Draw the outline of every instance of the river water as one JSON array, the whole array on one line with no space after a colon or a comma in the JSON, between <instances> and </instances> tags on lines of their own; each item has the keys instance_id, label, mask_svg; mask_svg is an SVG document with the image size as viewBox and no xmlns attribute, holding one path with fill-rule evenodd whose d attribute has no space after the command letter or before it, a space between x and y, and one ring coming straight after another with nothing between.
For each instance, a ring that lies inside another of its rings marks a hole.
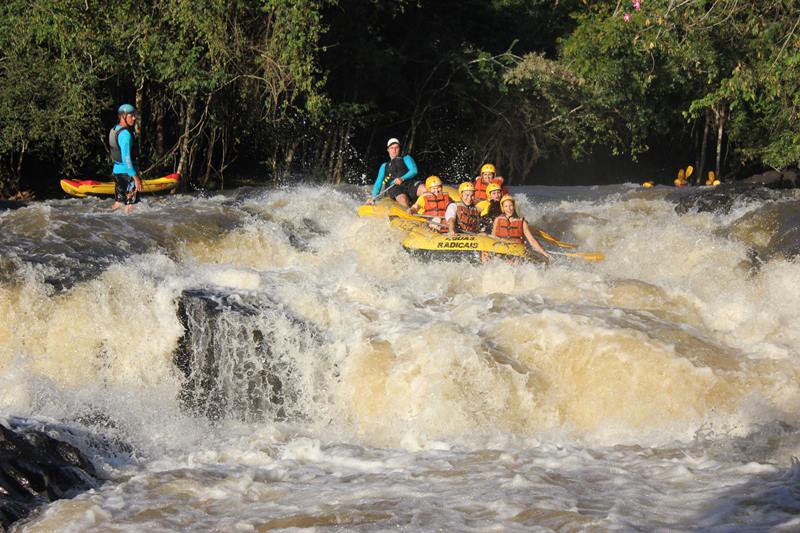
<instances>
[{"instance_id":1,"label":"river water","mask_svg":"<svg viewBox=\"0 0 800 533\"><path fill-rule=\"evenodd\" d=\"M383 221L357 218L357 190L309 186L280 189L240 189L220 196L149 196L131 216L109 212L110 200L55 200L0 214L0 416L58 428L95 460L108 481L97 490L51 504L17 527L20 531L265 531L286 528L357 531L799 530L800 522L800 346L800 261L800 194L789 190L769 200L735 202L729 211L676 213L673 189L629 186L518 189L518 209L534 224L586 251L604 251L603 263L560 257L549 265L424 261L402 250L398 232Z\"/></svg>"}]
</instances>

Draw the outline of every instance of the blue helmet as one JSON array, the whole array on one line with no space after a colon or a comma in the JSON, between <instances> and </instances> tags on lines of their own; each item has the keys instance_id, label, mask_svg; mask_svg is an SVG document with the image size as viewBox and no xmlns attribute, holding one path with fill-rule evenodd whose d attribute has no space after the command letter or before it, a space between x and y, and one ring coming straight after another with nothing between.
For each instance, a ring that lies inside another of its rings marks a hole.
<instances>
[{"instance_id":1,"label":"blue helmet","mask_svg":"<svg viewBox=\"0 0 800 533\"><path fill-rule=\"evenodd\" d=\"M134 106L126 103L119 106L118 110L118 114L120 115L127 114L131 114L135 113L136 110Z\"/></svg>"}]
</instances>

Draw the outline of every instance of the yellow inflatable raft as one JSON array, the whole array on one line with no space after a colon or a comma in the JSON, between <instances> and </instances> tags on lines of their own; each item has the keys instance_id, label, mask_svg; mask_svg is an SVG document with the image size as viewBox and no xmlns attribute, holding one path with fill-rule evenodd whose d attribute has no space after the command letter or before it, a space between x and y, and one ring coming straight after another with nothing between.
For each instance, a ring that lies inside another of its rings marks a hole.
<instances>
[{"instance_id":1,"label":"yellow inflatable raft","mask_svg":"<svg viewBox=\"0 0 800 533\"><path fill-rule=\"evenodd\" d=\"M392 226L407 232L401 244L408 250L436 257L455 256L470 259L480 259L488 257L494 254L502 256L521 257L528 256L525 245L501 239L485 234L465 234L447 235L434 230L429 227L429 220L409 214L391 199L382 199L374 205L363 205L358 208L358 215L363 218L389 218ZM447 191L452 197L453 191Z\"/></svg>"},{"instance_id":2,"label":"yellow inflatable raft","mask_svg":"<svg viewBox=\"0 0 800 533\"><path fill-rule=\"evenodd\" d=\"M113 195L115 190L115 185L113 181L108 182L104 182L92 180L78 180L62 179L60 182L62 189L68 194L74 197L85 197L88 195ZM173 189L177 186L179 179L179 174L173 173L163 177L142 181L143 188L143 192L150 193Z\"/></svg>"},{"instance_id":3,"label":"yellow inflatable raft","mask_svg":"<svg viewBox=\"0 0 800 533\"><path fill-rule=\"evenodd\" d=\"M402 243L406 250L424 252L434 252L438 255L449 252L456 252L456 255L466 255L473 259L480 259L488 254L495 254L505 256L526 257L526 248L524 244L508 241L484 234L457 234L453 235L443 234L429 228L425 220L411 220L403 218L397 218L391 221L393 226L408 232Z\"/></svg>"}]
</instances>

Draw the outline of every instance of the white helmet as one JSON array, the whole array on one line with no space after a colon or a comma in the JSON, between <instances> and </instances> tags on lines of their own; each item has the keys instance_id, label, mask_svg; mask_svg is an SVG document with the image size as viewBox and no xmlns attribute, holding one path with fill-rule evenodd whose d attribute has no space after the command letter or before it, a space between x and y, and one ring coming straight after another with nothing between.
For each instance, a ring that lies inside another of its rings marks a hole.
<instances>
[{"instance_id":1,"label":"white helmet","mask_svg":"<svg viewBox=\"0 0 800 533\"><path fill-rule=\"evenodd\" d=\"M390 138L387 142L387 148L391 146L393 144L400 144L400 141L396 138Z\"/></svg>"}]
</instances>

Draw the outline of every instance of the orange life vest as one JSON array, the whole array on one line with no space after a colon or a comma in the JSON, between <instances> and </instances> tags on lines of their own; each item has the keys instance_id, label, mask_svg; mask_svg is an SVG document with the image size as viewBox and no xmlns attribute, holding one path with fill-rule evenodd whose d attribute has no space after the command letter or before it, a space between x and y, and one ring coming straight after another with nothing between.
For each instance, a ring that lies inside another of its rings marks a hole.
<instances>
[{"instance_id":1,"label":"orange life vest","mask_svg":"<svg viewBox=\"0 0 800 533\"><path fill-rule=\"evenodd\" d=\"M484 183L483 179L479 175L474 181L475 190L474 195L475 201L476 203L482 200L486 200L487 198L486 187L487 189L488 184ZM507 188L503 185L503 181L497 178L493 178L489 183L496 183L502 187L502 195L508 194Z\"/></svg>"},{"instance_id":2,"label":"orange life vest","mask_svg":"<svg viewBox=\"0 0 800 533\"><path fill-rule=\"evenodd\" d=\"M467 206L462 202L458 202L457 206L456 217L457 226L460 231L466 232L477 233L479 229L480 213L475 205Z\"/></svg>"},{"instance_id":3,"label":"orange life vest","mask_svg":"<svg viewBox=\"0 0 800 533\"><path fill-rule=\"evenodd\" d=\"M486 189L488 184L485 184L482 178L479 175L474 181L475 190L474 197L476 202L487 199Z\"/></svg>"},{"instance_id":4,"label":"orange life vest","mask_svg":"<svg viewBox=\"0 0 800 533\"><path fill-rule=\"evenodd\" d=\"M424 215L444 218L447 206L452 202L448 194L442 193L437 195L427 192L424 196L425 201L424 208L425 208Z\"/></svg>"},{"instance_id":5,"label":"orange life vest","mask_svg":"<svg viewBox=\"0 0 800 533\"><path fill-rule=\"evenodd\" d=\"M495 219L497 226L495 236L522 243L524 232L523 233L524 218L510 219L504 215L500 215Z\"/></svg>"}]
</instances>

